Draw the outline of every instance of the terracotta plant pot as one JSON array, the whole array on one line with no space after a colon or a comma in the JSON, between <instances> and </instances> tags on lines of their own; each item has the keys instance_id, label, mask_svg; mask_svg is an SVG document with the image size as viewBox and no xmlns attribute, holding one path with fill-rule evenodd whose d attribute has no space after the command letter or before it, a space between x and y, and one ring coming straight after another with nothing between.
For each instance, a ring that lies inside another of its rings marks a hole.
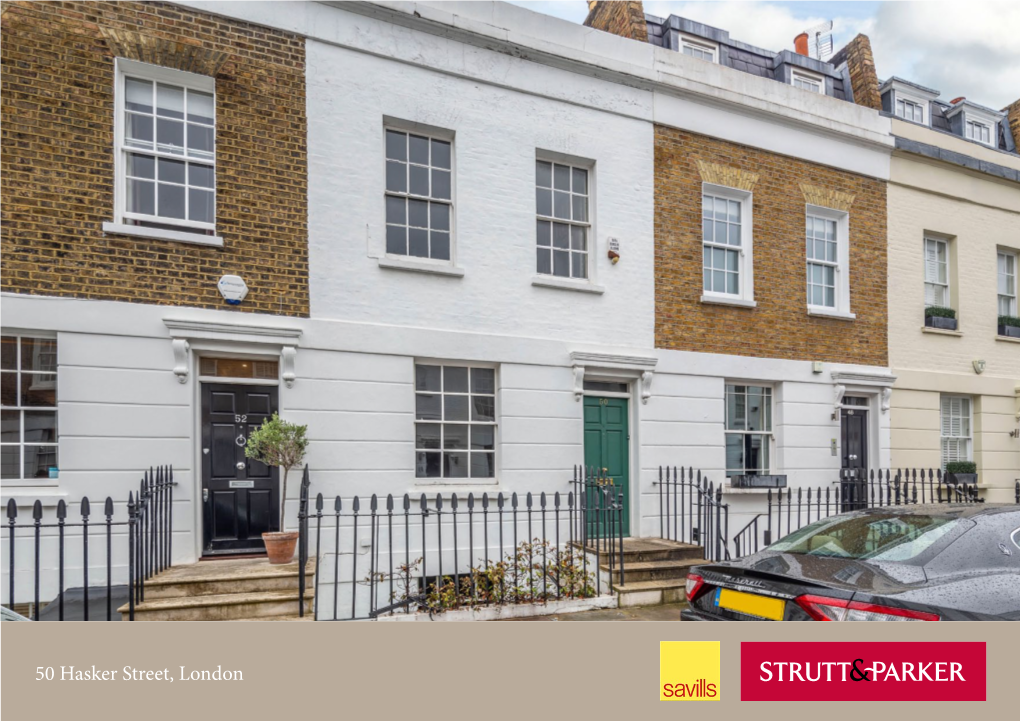
<instances>
[{"instance_id":1,"label":"terracotta plant pot","mask_svg":"<svg viewBox=\"0 0 1020 721\"><path fill-rule=\"evenodd\" d=\"M262 534L270 564L280 565L290 563L293 559L294 554L299 535L298 532L271 532Z\"/></svg>"}]
</instances>

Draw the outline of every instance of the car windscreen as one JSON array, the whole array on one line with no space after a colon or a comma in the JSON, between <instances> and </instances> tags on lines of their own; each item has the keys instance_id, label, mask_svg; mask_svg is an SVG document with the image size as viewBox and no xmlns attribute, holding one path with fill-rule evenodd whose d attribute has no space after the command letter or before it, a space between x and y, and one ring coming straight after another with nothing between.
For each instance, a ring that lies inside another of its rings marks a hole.
<instances>
[{"instance_id":1,"label":"car windscreen","mask_svg":"<svg viewBox=\"0 0 1020 721\"><path fill-rule=\"evenodd\" d=\"M822 520L801 529L770 546L768 550L788 553L840 558L897 562L910 562L916 560L941 540L953 537L973 524L966 520L906 513L893 515L871 515L839 516Z\"/></svg>"}]
</instances>

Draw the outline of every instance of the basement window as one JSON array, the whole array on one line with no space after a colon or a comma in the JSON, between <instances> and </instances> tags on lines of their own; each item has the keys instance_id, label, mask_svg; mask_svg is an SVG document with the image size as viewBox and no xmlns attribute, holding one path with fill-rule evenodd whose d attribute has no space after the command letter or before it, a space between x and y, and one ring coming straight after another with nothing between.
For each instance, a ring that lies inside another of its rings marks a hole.
<instances>
[{"instance_id":1,"label":"basement window","mask_svg":"<svg viewBox=\"0 0 1020 721\"><path fill-rule=\"evenodd\" d=\"M103 224L106 232L183 241L209 245L222 245L222 240L216 236L215 78L119 58L116 62L115 115L116 175L115 222Z\"/></svg>"}]
</instances>

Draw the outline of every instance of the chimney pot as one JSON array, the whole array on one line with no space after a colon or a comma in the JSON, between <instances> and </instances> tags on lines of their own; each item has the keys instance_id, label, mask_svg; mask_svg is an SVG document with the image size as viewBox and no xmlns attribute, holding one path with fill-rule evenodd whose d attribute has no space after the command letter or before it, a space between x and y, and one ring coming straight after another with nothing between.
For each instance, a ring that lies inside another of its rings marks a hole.
<instances>
[{"instance_id":1,"label":"chimney pot","mask_svg":"<svg viewBox=\"0 0 1020 721\"><path fill-rule=\"evenodd\" d=\"M954 105L961 101L965 100L965 96L961 96L956 98L951 101L951 104Z\"/></svg>"},{"instance_id":2,"label":"chimney pot","mask_svg":"<svg viewBox=\"0 0 1020 721\"><path fill-rule=\"evenodd\" d=\"M808 33L804 32L796 36L794 40L795 52L808 57L808 37L809 39Z\"/></svg>"}]
</instances>

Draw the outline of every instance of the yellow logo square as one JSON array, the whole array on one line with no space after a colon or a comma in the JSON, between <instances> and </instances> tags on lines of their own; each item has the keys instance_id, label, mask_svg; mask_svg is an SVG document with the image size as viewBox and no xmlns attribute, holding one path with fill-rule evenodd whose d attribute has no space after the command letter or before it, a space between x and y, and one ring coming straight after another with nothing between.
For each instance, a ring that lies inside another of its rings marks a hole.
<instances>
[{"instance_id":1,"label":"yellow logo square","mask_svg":"<svg viewBox=\"0 0 1020 721\"><path fill-rule=\"evenodd\" d=\"M719 700L720 670L720 642L706 641L661 641L660 646L660 701L692 700L715 701Z\"/></svg>"}]
</instances>

